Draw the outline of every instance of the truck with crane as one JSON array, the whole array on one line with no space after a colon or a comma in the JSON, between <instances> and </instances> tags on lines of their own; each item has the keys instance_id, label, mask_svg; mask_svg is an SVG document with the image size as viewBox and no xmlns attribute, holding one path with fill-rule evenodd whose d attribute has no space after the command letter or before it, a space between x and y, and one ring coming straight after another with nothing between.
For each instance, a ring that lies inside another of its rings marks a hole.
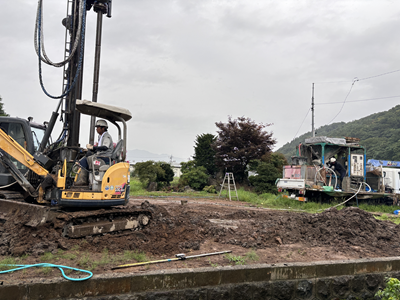
<instances>
[{"instance_id":1,"label":"truck with crane","mask_svg":"<svg viewBox=\"0 0 400 300\"><path fill-rule=\"evenodd\" d=\"M137 230L147 225L152 218L151 211L137 207L126 207L129 200L130 184L129 163L125 162L127 134L127 121L133 118L129 110L110 105L97 103L101 39L102 18L104 14L111 18L111 0L67 0L67 16L62 22L66 29L65 58L62 62L54 63L47 56L43 43L42 0L39 0L35 30L35 47L39 62L39 77L41 86L45 94L54 99L60 100L48 123L41 124L35 123L31 117L27 120L10 117L0 117L0 220L11 218L20 213L29 215L28 226L39 226L47 222L62 222L62 235L72 238L123 230ZM79 145L80 114L91 115L91 124L89 142L93 145L94 135L94 123L96 117L104 119L115 125L118 132L118 141L107 163L95 154L89 169L89 183L84 186L78 186L74 183L80 171L78 162L88 151ZM96 45L92 101L82 100L82 84L86 15L91 8L97 13ZM63 79L63 90L60 96L51 96L43 84L41 62L58 67L64 66ZM51 135L61 110L63 124L60 136L53 143Z\"/></svg>"}]
</instances>

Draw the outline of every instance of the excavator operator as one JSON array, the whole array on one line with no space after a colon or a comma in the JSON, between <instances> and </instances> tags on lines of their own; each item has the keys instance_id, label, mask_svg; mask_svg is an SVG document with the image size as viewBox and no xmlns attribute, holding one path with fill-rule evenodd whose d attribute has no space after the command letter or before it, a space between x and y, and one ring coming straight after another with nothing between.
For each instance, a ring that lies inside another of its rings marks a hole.
<instances>
[{"instance_id":1,"label":"excavator operator","mask_svg":"<svg viewBox=\"0 0 400 300\"><path fill-rule=\"evenodd\" d=\"M113 143L112 137L108 132L108 123L104 120L98 120L95 125L98 135L98 145L96 146L89 144L86 145L86 147L89 151L87 152L86 156L79 161L79 165L82 167L76 182L75 185L88 185L88 174L89 166L92 166L93 160L93 152L97 153L96 158L103 160L108 165L114 148Z\"/></svg>"}]
</instances>

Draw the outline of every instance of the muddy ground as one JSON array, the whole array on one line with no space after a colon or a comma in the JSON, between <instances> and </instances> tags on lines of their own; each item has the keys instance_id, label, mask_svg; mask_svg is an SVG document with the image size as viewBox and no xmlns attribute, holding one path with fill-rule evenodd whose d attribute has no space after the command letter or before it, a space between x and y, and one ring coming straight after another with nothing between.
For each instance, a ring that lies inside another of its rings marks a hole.
<instances>
[{"instance_id":1,"label":"muddy ground","mask_svg":"<svg viewBox=\"0 0 400 300\"><path fill-rule=\"evenodd\" d=\"M95 274L119 272L135 273L158 269L189 268L231 265L237 263L262 263L303 262L397 256L400 254L400 227L388 221L376 220L373 215L357 208L350 207L340 210L333 209L316 214L258 208L242 202L210 199L176 198L131 198L129 206L139 206L144 202L144 206L152 212L153 218L147 227L139 231L132 231L75 239L62 238L60 229L52 223L36 228L25 226L23 221L16 216L0 225L0 260L8 256L21 257L18 263L29 264L46 262L85 269L92 269ZM127 250L143 251L149 259L154 260L173 257L180 252L189 255L231 250L236 261L231 261L224 255L115 270L110 269L116 265L136 262L135 259L119 260ZM17 279L28 280L33 277L44 277L61 276L58 270L31 270L9 274L0 274L0 282L11 282ZM53 255L42 256L50 251Z\"/></svg>"}]
</instances>

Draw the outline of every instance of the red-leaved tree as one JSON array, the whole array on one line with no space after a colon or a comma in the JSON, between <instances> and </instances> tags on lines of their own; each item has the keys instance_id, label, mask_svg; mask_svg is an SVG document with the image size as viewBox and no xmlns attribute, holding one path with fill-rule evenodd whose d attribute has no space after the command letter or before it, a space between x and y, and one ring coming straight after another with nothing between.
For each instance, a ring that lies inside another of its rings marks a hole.
<instances>
[{"instance_id":1,"label":"red-leaved tree","mask_svg":"<svg viewBox=\"0 0 400 300\"><path fill-rule=\"evenodd\" d=\"M217 130L218 135L216 140L213 144L213 147L216 153L216 164L222 171L234 173L235 179L238 181L243 181L246 177L246 168L250 161L256 159L260 159L264 155L271 152L273 146L276 142L276 140L272 138L272 133L265 131L265 128L273 124L257 124L252 120L243 116L233 120L229 115L227 123L217 122L215 123L219 130Z\"/></svg>"}]
</instances>

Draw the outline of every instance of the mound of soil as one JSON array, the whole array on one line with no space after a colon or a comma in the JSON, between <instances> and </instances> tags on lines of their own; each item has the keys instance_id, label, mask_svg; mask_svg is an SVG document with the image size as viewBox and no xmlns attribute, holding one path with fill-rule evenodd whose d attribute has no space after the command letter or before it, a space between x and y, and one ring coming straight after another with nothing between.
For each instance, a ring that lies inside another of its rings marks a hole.
<instances>
[{"instance_id":1,"label":"mound of soil","mask_svg":"<svg viewBox=\"0 0 400 300\"><path fill-rule=\"evenodd\" d=\"M299 243L311 247L332 246L342 251L351 250L354 246L361 247L377 256L391 256L398 255L400 243L400 227L391 222L378 220L371 214L357 208L349 207L341 210L333 209L317 214L269 211L270 212L240 211L226 215L224 219L238 221L238 228L229 228L218 226L211 227L207 233L213 236L220 243L238 245L243 247L261 249L278 245Z\"/></svg>"},{"instance_id":2,"label":"mound of soil","mask_svg":"<svg viewBox=\"0 0 400 300\"><path fill-rule=\"evenodd\" d=\"M16 215L0 225L0 256L18 256L29 254L30 260L37 260L39 256L47 252L57 253L61 249L67 252L79 245L79 251L99 256L106 247L110 253L121 253L126 250L142 251L152 258L169 257L181 252L196 254L227 250L232 250L237 255L244 255L251 250L258 254L260 262L311 261L319 260L374 257L399 255L400 239L400 227L391 222L378 220L371 214L357 208L350 207L340 210L332 209L316 214L272 210L250 207L246 203L200 199L189 199L187 203L172 199L168 200L150 200L143 203L143 199L131 199L130 206L142 204L142 207L152 212L151 223L141 230L91 236L77 239L63 238L60 226L51 222L35 228L26 226L27 216ZM210 266L211 261L187 260L186 267ZM212 262L224 264L223 258L213 258ZM110 270L111 264L97 271L101 272ZM150 268L162 268L166 265L155 265ZM176 267L182 266L175 263Z\"/></svg>"}]
</instances>

